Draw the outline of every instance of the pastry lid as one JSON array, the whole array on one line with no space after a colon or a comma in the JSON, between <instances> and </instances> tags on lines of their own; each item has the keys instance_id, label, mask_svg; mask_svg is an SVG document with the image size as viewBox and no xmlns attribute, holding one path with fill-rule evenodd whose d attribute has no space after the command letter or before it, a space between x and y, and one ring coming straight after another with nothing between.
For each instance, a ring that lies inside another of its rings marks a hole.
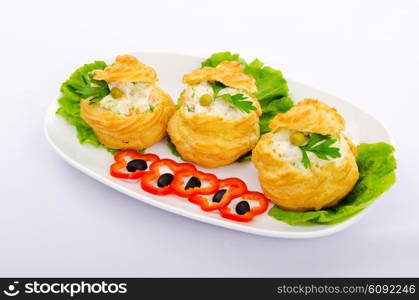
<instances>
[{"instance_id":1,"label":"pastry lid","mask_svg":"<svg viewBox=\"0 0 419 300\"><path fill-rule=\"evenodd\" d=\"M103 70L94 70L89 73L94 74L93 78L97 80L101 80L123 82L142 82L146 83L153 84L158 81L157 74L155 70L139 61L136 57L129 55L121 55L116 57L115 63L107 67Z\"/></svg>"},{"instance_id":2,"label":"pastry lid","mask_svg":"<svg viewBox=\"0 0 419 300\"><path fill-rule=\"evenodd\" d=\"M270 121L270 128L275 131L281 128L305 132L317 133L325 135L337 134L345 130L345 122L342 116L338 113L336 109L328 106L324 103L320 101L312 99L305 99L285 113L276 115L275 118Z\"/></svg>"},{"instance_id":3,"label":"pastry lid","mask_svg":"<svg viewBox=\"0 0 419 300\"><path fill-rule=\"evenodd\" d=\"M183 76L183 82L186 84L197 84L203 81L217 81L222 83L227 86L238 89L238 90L242 90L249 94L253 94L257 92L255 80L252 76L244 73L244 66L240 62L236 61L224 61L215 67L204 67L200 69L196 69L190 73Z\"/></svg>"}]
</instances>

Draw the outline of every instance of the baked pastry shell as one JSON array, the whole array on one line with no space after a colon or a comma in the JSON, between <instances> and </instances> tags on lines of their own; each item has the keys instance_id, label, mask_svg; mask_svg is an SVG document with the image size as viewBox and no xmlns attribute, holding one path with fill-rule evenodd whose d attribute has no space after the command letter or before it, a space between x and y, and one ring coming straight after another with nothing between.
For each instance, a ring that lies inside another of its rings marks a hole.
<instances>
[{"instance_id":1,"label":"baked pastry shell","mask_svg":"<svg viewBox=\"0 0 419 300\"><path fill-rule=\"evenodd\" d=\"M267 198L283 209L295 211L320 210L322 208L336 205L340 200L352 190L359 177L359 174L356 162L355 146L345 137L349 147L346 155L339 164L332 161L320 167L304 170L295 167L278 154L272 151L272 143L273 133L266 133L260 140L253 151L252 160L258 170L260 183Z\"/></svg>"},{"instance_id":2,"label":"baked pastry shell","mask_svg":"<svg viewBox=\"0 0 419 300\"><path fill-rule=\"evenodd\" d=\"M127 116L116 114L100 107L99 103L90 104L88 99L82 100L80 104L80 115L92 128L99 141L107 147L114 149L143 149L151 146L162 139L166 134L167 125L170 118L175 111L175 106L170 96L157 86L153 85L152 96L155 100L156 105L153 111L148 111L144 113Z\"/></svg>"},{"instance_id":3,"label":"baked pastry shell","mask_svg":"<svg viewBox=\"0 0 419 300\"><path fill-rule=\"evenodd\" d=\"M213 168L227 165L233 163L241 156L254 148L260 136L258 111L252 111L244 117L238 120L228 120L221 117L202 114L189 114L183 105L173 116L169 121L168 130L169 135L183 159L193 162L203 167Z\"/></svg>"}]
</instances>

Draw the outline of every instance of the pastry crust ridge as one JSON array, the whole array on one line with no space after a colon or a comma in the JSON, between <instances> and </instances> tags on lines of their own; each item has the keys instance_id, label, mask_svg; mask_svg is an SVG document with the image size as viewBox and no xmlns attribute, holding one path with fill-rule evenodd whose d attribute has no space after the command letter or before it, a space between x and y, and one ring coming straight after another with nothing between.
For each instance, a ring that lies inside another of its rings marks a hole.
<instances>
[{"instance_id":1,"label":"pastry crust ridge","mask_svg":"<svg viewBox=\"0 0 419 300\"><path fill-rule=\"evenodd\" d=\"M284 128L297 131L317 133L326 135L339 133L345 129L345 122L342 116L337 112L335 108L332 108L320 101L312 99L305 99L285 113L276 115L274 119L271 120L270 124L270 128L274 131L280 128Z\"/></svg>"},{"instance_id":2,"label":"pastry crust ridge","mask_svg":"<svg viewBox=\"0 0 419 300\"><path fill-rule=\"evenodd\" d=\"M197 84L203 81L217 81L222 83L227 86L240 90L244 91L249 94L253 94L257 92L255 80L251 75L245 74L243 73L244 67L240 62L236 61L224 61L215 67L204 67L200 69L197 69L188 74L184 75L183 82L190 85Z\"/></svg>"},{"instance_id":3,"label":"pastry crust ridge","mask_svg":"<svg viewBox=\"0 0 419 300\"><path fill-rule=\"evenodd\" d=\"M97 80L115 81L122 82L142 82L146 83L153 84L158 81L157 73L154 69L146 65L139 61L136 57L129 55L121 55L116 57L115 63L107 67L103 70L94 70L89 73L94 74L93 78Z\"/></svg>"}]
</instances>

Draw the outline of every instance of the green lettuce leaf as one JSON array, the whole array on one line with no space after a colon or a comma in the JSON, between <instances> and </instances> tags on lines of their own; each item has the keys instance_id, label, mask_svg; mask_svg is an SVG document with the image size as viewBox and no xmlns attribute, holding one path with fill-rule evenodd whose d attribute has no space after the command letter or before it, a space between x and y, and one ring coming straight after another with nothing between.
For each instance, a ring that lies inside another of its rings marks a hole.
<instances>
[{"instance_id":1,"label":"green lettuce leaf","mask_svg":"<svg viewBox=\"0 0 419 300\"><path fill-rule=\"evenodd\" d=\"M169 148L171 152L174 156L182 158L181 157L181 156L177 150L176 147L171 140L169 136L167 136L167 144L166 144L168 148Z\"/></svg>"},{"instance_id":2,"label":"green lettuce leaf","mask_svg":"<svg viewBox=\"0 0 419 300\"><path fill-rule=\"evenodd\" d=\"M358 213L368 206L374 200L390 188L395 183L396 179L395 171L397 164L393 153L395 149L391 145L381 142L380 143L370 144L363 143L358 146L357 164L359 169L360 177L352 191L336 206L317 211L299 212L286 211L276 206L272 207L268 214L276 219L292 225L332 224L341 222Z\"/></svg>"},{"instance_id":3,"label":"green lettuce leaf","mask_svg":"<svg viewBox=\"0 0 419 300\"><path fill-rule=\"evenodd\" d=\"M246 153L239 157L236 161L237 162L244 162L251 161L252 153L252 151L250 151Z\"/></svg>"},{"instance_id":4,"label":"green lettuce leaf","mask_svg":"<svg viewBox=\"0 0 419 300\"><path fill-rule=\"evenodd\" d=\"M58 99L59 107L56 113L60 115L72 125L76 127L78 138L81 144L88 143L98 147L106 148L110 153L114 154L120 150L107 148L98 141L92 129L80 116L80 100L90 96L94 96L95 101L102 98L109 93L108 87L97 81L95 83L100 86L92 88L90 84L93 80L89 74L90 71L100 69L104 69L107 64L103 61L95 61L95 62L82 66L72 73L68 79L62 84L60 89L62 96Z\"/></svg>"},{"instance_id":5,"label":"green lettuce leaf","mask_svg":"<svg viewBox=\"0 0 419 300\"><path fill-rule=\"evenodd\" d=\"M276 114L285 112L292 108L294 104L292 100L288 97L281 97L283 98L275 99L271 100L268 104L262 106L262 110L263 112L259 119L260 130L262 134L266 133L270 131L269 124L270 120L274 118Z\"/></svg>"},{"instance_id":6,"label":"green lettuce leaf","mask_svg":"<svg viewBox=\"0 0 419 300\"><path fill-rule=\"evenodd\" d=\"M255 95L261 106L262 110L262 114L259 121L260 125L261 134L266 133L270 131L269 124L270 120L277 114L286 112L294 105L293 101L288 97L288 90L287 83L280 71L265 65L260 60L256 59L249 64L237 54L233 54L230 52L220 52L212 55L206 60L201 63L201 66L215 67L223 61L240 61L245 67L244 73L251 74L255 79L258 91Z\"/></svg>"}]
</instances>

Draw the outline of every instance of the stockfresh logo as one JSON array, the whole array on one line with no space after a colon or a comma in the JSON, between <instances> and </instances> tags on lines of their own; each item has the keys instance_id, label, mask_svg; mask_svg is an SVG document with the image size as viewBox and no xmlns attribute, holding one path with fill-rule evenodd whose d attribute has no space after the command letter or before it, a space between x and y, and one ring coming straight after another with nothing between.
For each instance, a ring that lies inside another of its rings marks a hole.
<instances>
[{"instance_id":1,"label":"stockfresh logo","mask_svg":"<svg viewBox=\"0 0 419 300\"><path fill-rule=\"evenodd\" d=\"M87 282L83 281L73 282L55 282L57 281L46 282L36 280L32 281L27 281L21 284L20 290L18 287L20 281L14 281L13 284L9 284L3 292L6 296L13 297L20 293L28 295L32 294L54 294L69 295L71 298L78 294L127 294L127 283L118 283L101 281L99 282Z\"/></svg>"},{"instance_id":2,"label":"stockfresh logo","mask_svg":"<svg viewBox=\"0 0 419 300\"><path fill-rule=\"evenodd\" d=\"M13 284L8 285L7 289L4 290L3 293L8 296L12 297L17 295L21 292L17 289L17 285L19 284L19 281L14 281Z\"/></svg>"}]
</instances>

